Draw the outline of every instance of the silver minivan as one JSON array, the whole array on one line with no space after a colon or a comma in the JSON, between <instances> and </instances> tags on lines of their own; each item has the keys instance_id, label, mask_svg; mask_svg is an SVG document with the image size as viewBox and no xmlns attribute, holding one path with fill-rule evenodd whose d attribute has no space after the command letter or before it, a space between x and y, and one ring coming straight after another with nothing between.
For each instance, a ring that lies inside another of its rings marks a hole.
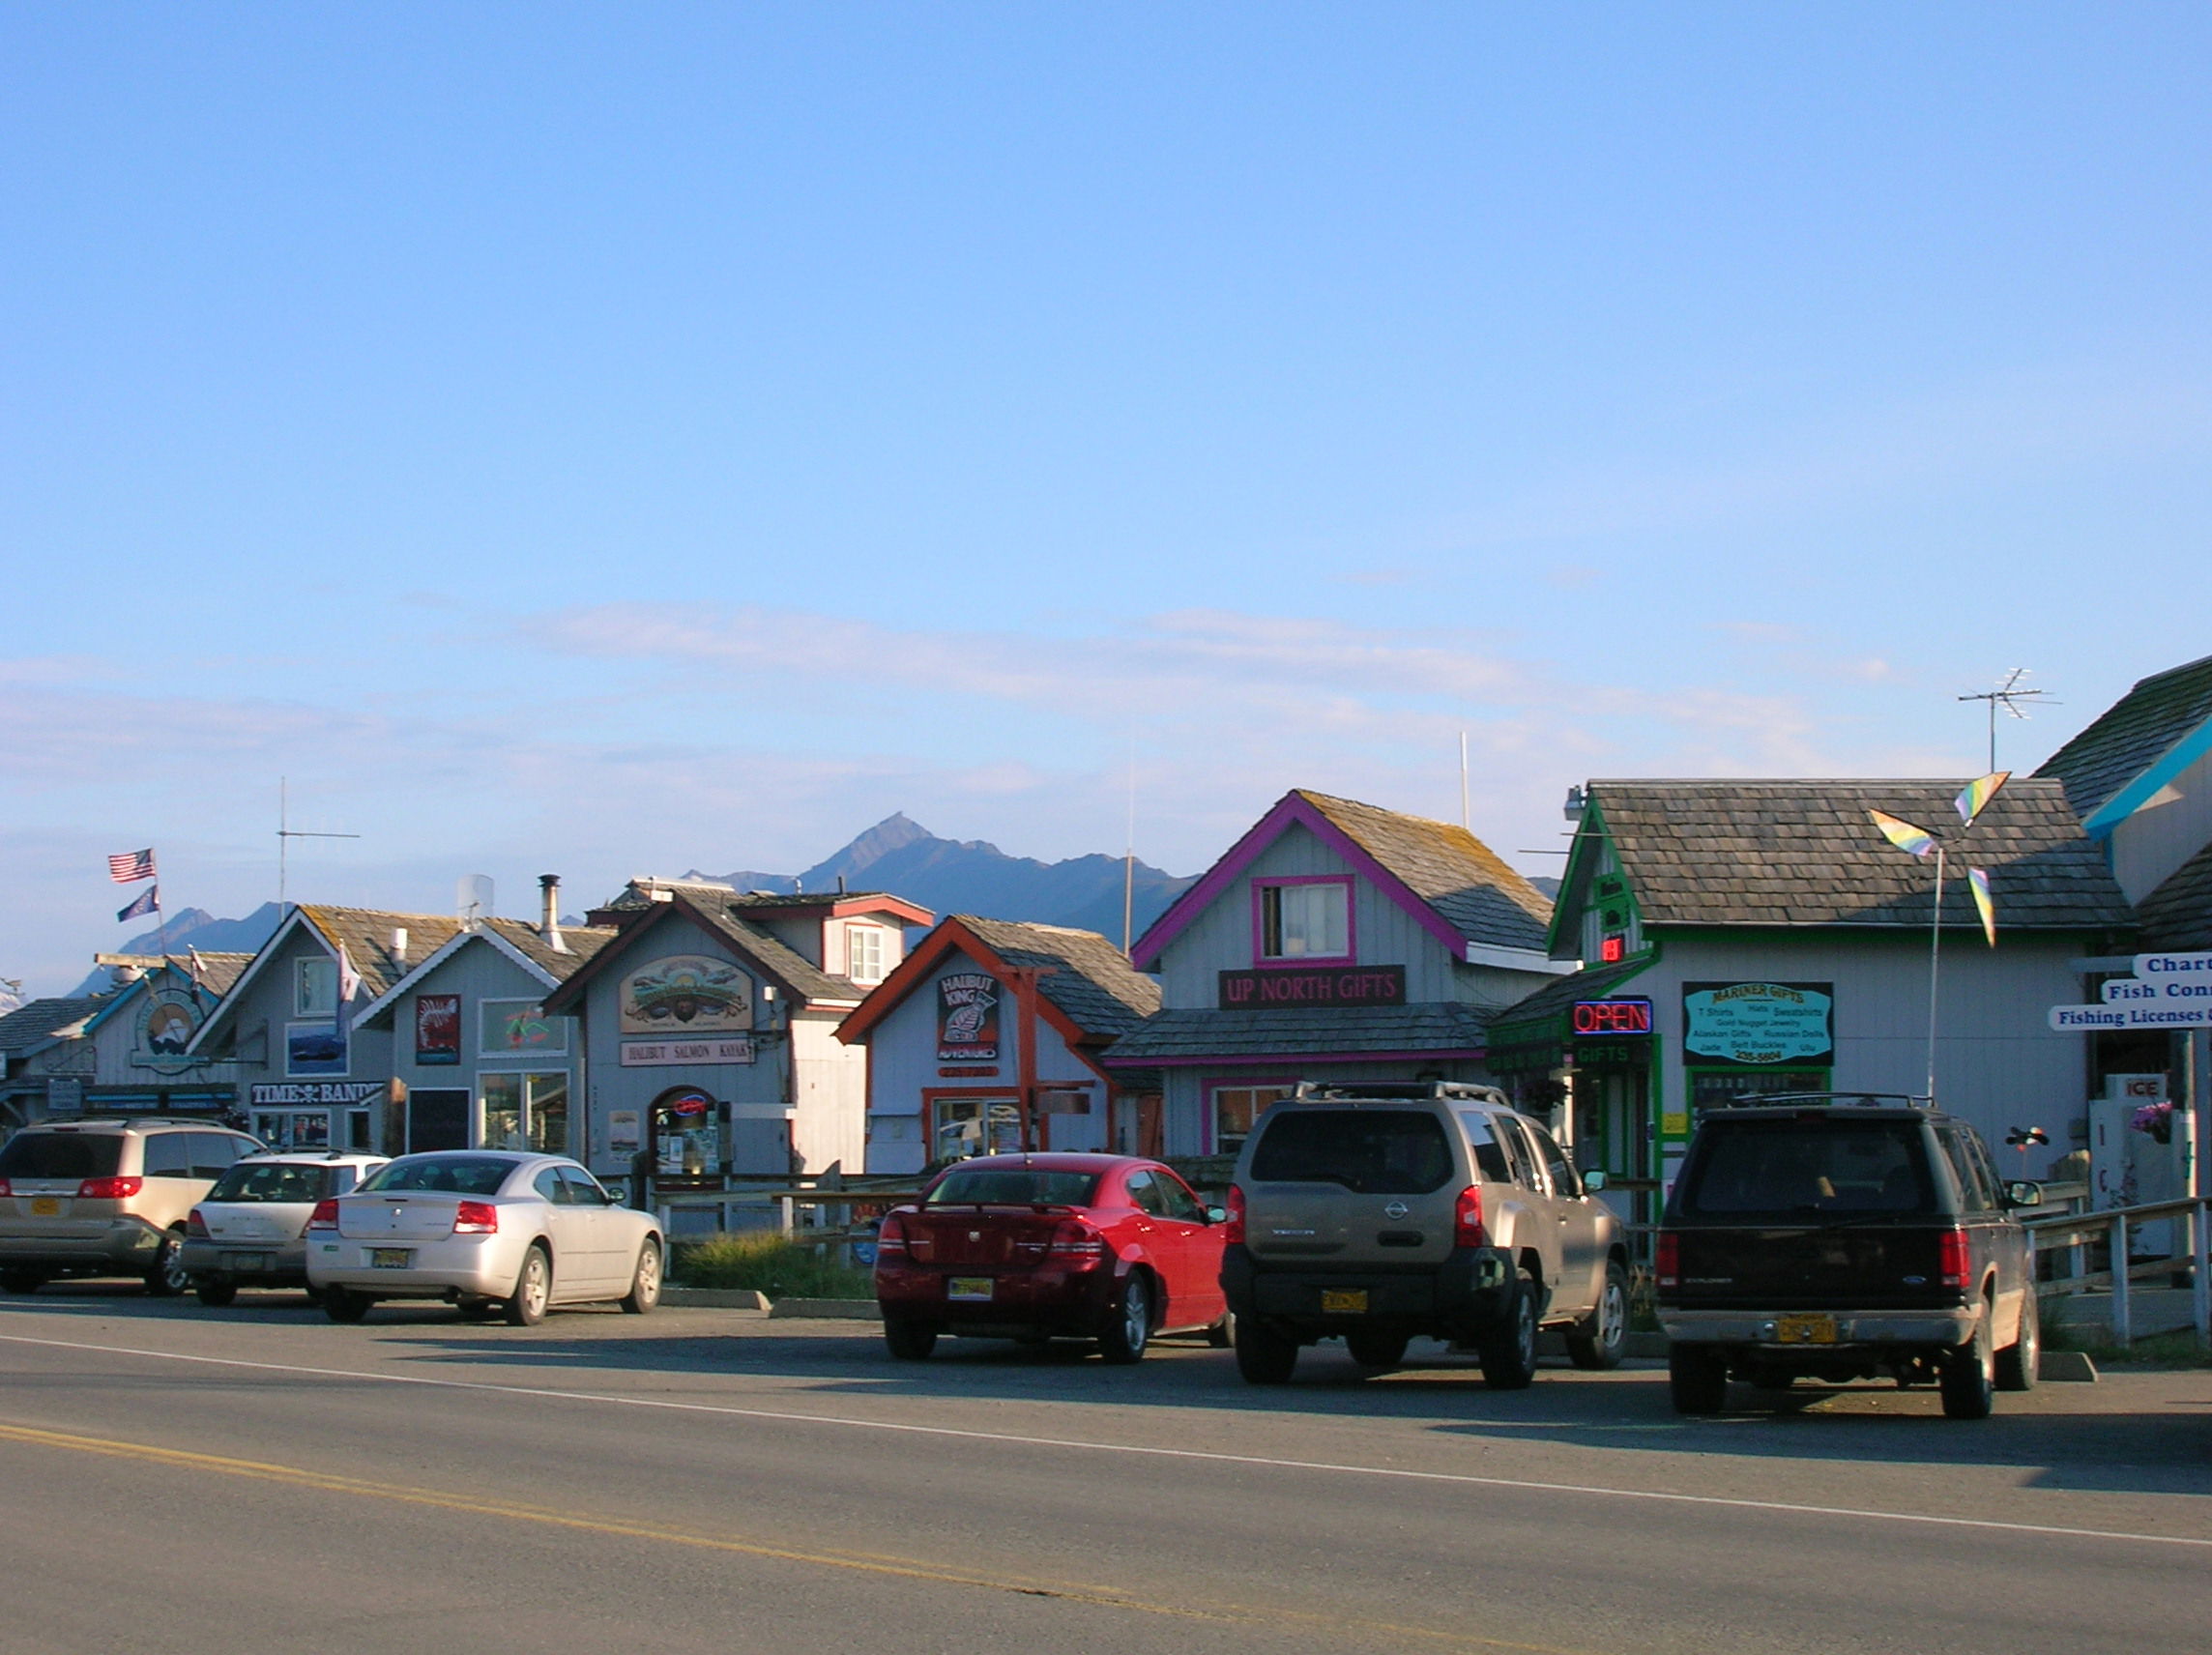
<instances>
[{"instance_id":1,"label":"silver minivan","mask_svg":"<svg viewBox=\"0 0 2212 1655\"><path fill-rule=\"evenodd\" d=\"M1285 1383L1303 1346L1342 1336L1355 1361L1376 1370L1397 1366L1413 1336L1439 1338L1473 1348L1490 1387L1521 1389L1534 1378L1538 1328L1558 1326L1577 1366L1609 1369L1620 1360L1628 1320L1628 1258L1615 1216L1593 1194L1604 1175L1582 1176L1544 1125L1516 1111L1497 1089L1453 1082L1304 1085L1263 1116L1243 1146L1234 1176L1221 1280L1235 1318L1238 1369L1251 1383Z\"/></svg>"}]
</instances>

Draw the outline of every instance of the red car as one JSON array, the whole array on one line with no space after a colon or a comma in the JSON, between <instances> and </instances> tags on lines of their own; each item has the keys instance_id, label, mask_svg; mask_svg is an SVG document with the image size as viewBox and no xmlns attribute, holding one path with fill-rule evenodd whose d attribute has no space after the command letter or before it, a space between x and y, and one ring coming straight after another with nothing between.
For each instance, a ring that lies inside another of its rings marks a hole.
<instances>
[{"instance_id":1,"label":"red car","mask_svg":"<svg viewBox=\"0 0 2212 1655\"><path fill-rule=\"evenodd\" d=\"M880 1229L874 1283L889 1351L904 1360L927 1358L941 1334L1039 1343L1057 1337L1094 1340L1109 1363L1135 1363L1155 1333L1206 1330L1215 1345L1228 1344L1227 1306L1219 1283L1226 1213L1202 1205L1177 1173L1156 1162L1103 1153L1000 1154L962 1161L939 1174L916 1203L887 1214Z\"/></svg>"}]
</instances>

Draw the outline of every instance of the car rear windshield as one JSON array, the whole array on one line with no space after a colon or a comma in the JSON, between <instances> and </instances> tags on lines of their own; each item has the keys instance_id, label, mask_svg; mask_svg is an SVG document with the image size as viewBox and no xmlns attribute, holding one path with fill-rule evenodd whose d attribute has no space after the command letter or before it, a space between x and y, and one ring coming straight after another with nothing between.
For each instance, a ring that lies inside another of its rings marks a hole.
<instances>
[{"instance_id":1,"label":"car rear windshield","mask_svg":"<svg viewBox=\"0 0 2212 1655\"><path fill-rule=\"evenodd\" d=\"M0 1149L0 1177L27 1179L78 1179L113 1176L119 1168L123 1139L120 1134L88 1134L54 1132L22 1132Z\"/></svg>"},{"instance_id":2,"label":"car rear windshield","mask_svg":"<svg viewBox=\"0 0 2212 1655\"><path fill-rule=\"evenodd\" d=\"M924 1198L925 1205L1040 1205L1085 1206L1091 1205L1098 1181L1096 1174L1026 1168L954 1169L948 1172Z\"/></svg>"},{"instance_id":3,"label":"car rear windshield","mask_svg":"<svg viewBox=\"0 0 2212 1655\"><path fill-rule=\"evenodd\" d=\"M1331 1182L1360 1194L1419 1194L1437 1190L1453 1176L1453 1159L1442 1125L1433 1113L1418 1110L1279 1109L1263 1123L1261 1140L1250 1164L1250 1177L1259 1182Z\"/></svg>"},{"instance_id":4,"label":"car rear windshield","mask_svg":"<svg viewBox=\"0 0 2212 1655\"><path fill-rule=\"evenodd\" d=\"M1732 1122L1705 1128L1707 1136L1678 1190L1678 1210L1685 1216L1854 1214L1933 1214L1936 1206L1918 1121L1816 1119Z\"/></svg>"},{"instance_id":5,"label":"car rear windshield","mask_svg":"<svg viewBox=\"0 0 2212 1655\"><path fill-rule=\"evenodd\" d=\"M310 1205L335 1192L332 1167L307 1164L234 1164L216 1183L205 1199L212 1203L283 1203Z\"/></svg>"},{"instance_id":6,"label":"car rear windshield","mask_svg":"<svg viewBox=\"0 0 2212 1655\"><path fill-rule=\"evenodd\" d=\"M516 1168L513 1161L457 1155L409 1162L396 1160L374 1172L357 1187L359 1192L434 1192L481 1197L495 1195Z\"/></svg>"}]
</instances>

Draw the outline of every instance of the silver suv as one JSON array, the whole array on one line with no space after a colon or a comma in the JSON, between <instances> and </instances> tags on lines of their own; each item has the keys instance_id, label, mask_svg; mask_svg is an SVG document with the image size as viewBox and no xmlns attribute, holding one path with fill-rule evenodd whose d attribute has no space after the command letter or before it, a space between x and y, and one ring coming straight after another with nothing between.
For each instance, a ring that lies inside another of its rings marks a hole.
<instances>
[{"instance_id":1,"label":"silver suv","mask_svg":"<svg viewBox=\"0 0 2212 1655\"><path fill-rule=\"evenodd\" d=\"M23 1127L0 1148L0 1288L26 1294L55 1276L141 1276L151 1295L178 1293L188 1285L180 1255L189 1210L235 1161L265 1147L244 1133L198 1121L140 1118L45 1122Z\"/></svg>"},{"instance_id":2,"label":"silver suv","mask_svg":"<svg viewBox=\"0 0 2212 1655\"><path fill-rule=\"evenodd\" d=\"M1607 1369L1620 1361L1628 1315L1628 1256L1613 1213L1592 1196L1604 1175L1582 1176L1551 1135L1493 1089L1444 1082L1324 1087L1308 1083L1263 1117L1244 1145L1234 1176L1221 1280L1235 1319L1239 1371L1253 1384L1288 1381L1301 1346L1341 1335L1355 1361L1376 1370L1397 1366L1414 1335L1472 1346L1492 1388L1521 1389L1533 1379L1538 1327L1560 1326L1577 1366Z\"/></svg>"}]
</instances>

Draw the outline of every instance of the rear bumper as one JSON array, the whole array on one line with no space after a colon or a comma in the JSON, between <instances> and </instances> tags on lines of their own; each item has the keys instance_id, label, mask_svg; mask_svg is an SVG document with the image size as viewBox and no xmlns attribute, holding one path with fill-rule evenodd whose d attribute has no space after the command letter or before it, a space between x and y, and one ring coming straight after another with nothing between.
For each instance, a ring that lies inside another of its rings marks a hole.
<instances>
[{"instance_id":1,"label":"rear bumper","mask_svg":"<svg viewBox=\"0 0 2212 1655\"><path fill-rule=\"evenodd\" d=\"M0 1234L0 1267L37 1267L60 1273L141 1274L151 1265L166 1233L143 1219L127 1217L90 1222L62 1220L41 1230L18 1221Z\"/></svg>"},{"instance_id":2,"label":"rear bumper","mask_svg":"<svg viewBox=\"0 0 2212 1655\"><path fill-rule=\"evenodd\" d=\"M1117 1274L1110 1265L1077 1272L1062 1269L1014 1270L979 1266L968 1269L879 1264L873 1277L878 1305L886 1319L928 1323L954 1334L1003 1328L1087 1336L1095 1332L1112 1311ZM949 1292L954 1282L990 1282L988 1298L952 1298Z\"/></svg>"},{"instance_id":3,"label":"rear bumper","mask_svg":"<svg viewBox=\"0 0 2212 1655\"><path fill-rule=\"evenodd\" d=\"M1270 1321L1311 1340L1380 1325L1461 1342L1482 1338L1503 1323L1515 1279L1515 1261L1501 1249L1459 1249L1432 1269L1395 1270L1305 1264L1286 1266L1256 1260L1246 1247L1233 1245L1224 1251L1221 1280L1231 1310L1239 1318ZM1324 1294L1365 1293L1364 1312L1343 1313L1324 1308Z\"/></svg>"},{"instance_id":4,"label":"rear bumper","mask_svg":"<svg viewBox=\"0 0 2212 1655\"><path fill-rule=\"evenodd\" d=\"M1663 1306L1658 1313L1662 1328L1674 1343L1752 1347L1786 1355L1813 1357L1842 1350L1869 1347L1952 1349L1965 1345L1972 1336L1981 1314L1978 1307L1903 1311L1892 1309L1816 1312L1668 1309ZM1778 1320L1796 1313L1833 1316L1837 1336L1835 1342L1779 1342Z\"/></svg>"},{"instance_id":5,"label":"rear bumper","mask_svg":"<svg viewBox=\"0 0 2212 1655\"><path fill-rule=\"evenodd\" d=\"M314 1288L342 1287L376 1298L508 1297L513 1292L530 1238L519 1230L510 1235L503 1233L477 1240L363 1241L315 1234L305 1244L306 1280ZM372 1260L379 1253L407 1255L407 1263L396 1267L376 1265ZM556 1283L562 1265L555 1260Z\"/></svg>"}]
</instances>

